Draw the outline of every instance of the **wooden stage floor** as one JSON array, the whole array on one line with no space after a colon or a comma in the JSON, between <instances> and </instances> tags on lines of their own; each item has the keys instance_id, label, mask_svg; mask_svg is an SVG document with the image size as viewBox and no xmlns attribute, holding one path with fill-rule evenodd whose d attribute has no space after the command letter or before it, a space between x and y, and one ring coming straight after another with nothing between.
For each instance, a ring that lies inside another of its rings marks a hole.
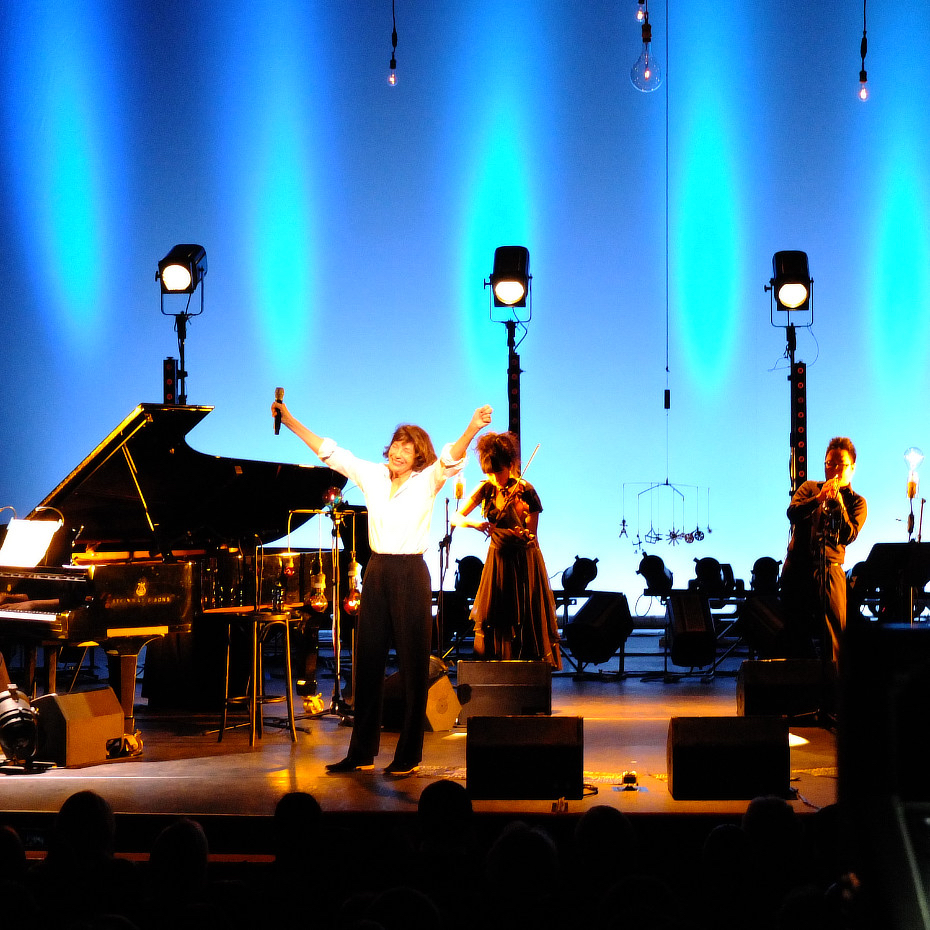
<instances>
[{"instance_id":1,"label":"wooden stage floor","mask_svg":"<svg viewBox=\"0 0 930 930\"><path fill-rule=\"evenodd\" d=\"M107 798L120 820L148 818L155 823L184 814L225 828L211 836L211 849L245 853L265 847L268 821L280 796L289 791L311 792L329 815L409 814L415 812L419 795L427 784L441 778L465 779L465 728L425 733L424 760L416 776L390 780L380 771L391 760L397 734L385 732L374 772L328 776L323 765L344 757L350 733L336 716L298 716L298 742L291 743L287 729L266 725L263 738L250 748L247 729L228 730L222 742L216 740L217 716L151 711L140 697L135 711L144 746L142 755L76 768L53 768L42 773L2 776L1 818L28 832L41 827L71 793L90 788ZM627 641L623 676L618 675L618 658L585 674L573 674L571 667L553 677L552 715L583 717L585 798L566 801L556 813L551 800L477 800L476 815L515 818L576 817L595 804L617 807L635 819L651 817L697 818L704 825L709 819L736 820L746 808L747 800L675 801L668 790L666 751L670 717L737 716L737 655L727 660L714 676L703 679L671 666L672 676L663 676L666 665L656 631L635 631ZM833 731L815 727L791 727L791 803L799 814L812 813L836 800L836 745ZM321 674L320 687L328 705L333 677ZM623 772L635 772L637 784L631 791L622 784ZM284 704L274 704L265 709L283 723Z\"/></svg>"}]
</instances>

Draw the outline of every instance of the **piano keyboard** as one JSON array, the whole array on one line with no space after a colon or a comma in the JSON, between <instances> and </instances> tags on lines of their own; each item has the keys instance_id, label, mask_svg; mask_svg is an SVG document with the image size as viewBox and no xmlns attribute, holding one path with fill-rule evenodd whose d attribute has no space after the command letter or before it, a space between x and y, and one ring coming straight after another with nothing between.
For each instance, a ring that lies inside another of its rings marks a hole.
<instances>
[{"instance_id":1,"label":"piano keyboard","mask_svg":"<svg viewBox=\"0 0 930 930\"><path fill-rule=\"evenodd\" d=\"M0 608L0 620L15 620L42 623L52 625L60 622L62 614L54 611L40 611L42 610Z\"/></svg>"}]
</instances>

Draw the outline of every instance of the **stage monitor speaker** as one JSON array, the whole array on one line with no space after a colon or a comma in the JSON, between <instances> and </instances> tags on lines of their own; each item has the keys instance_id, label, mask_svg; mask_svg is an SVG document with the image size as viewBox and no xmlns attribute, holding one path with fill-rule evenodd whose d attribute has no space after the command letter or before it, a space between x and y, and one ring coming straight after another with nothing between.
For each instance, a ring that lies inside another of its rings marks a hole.
<instances>
[{"instance_id":1,"label":"stage monitor speaker","mask_svg":"<svg viewBox=\"0 0 930 930\"><path fill-rule=\"evenodd\" d=\"M666 606L667 627L666 632L670 657L673 664L680 667L702 667L713 663L716 650L716 638L707 597L694 592L674 591L667 597Z\"/></svg>"},{"instance_id":2,"label":"stage monitor speaker","mask_svg":"<svg viewBox=\"0 0 930 930\"><path fill-rule=\"evenodd\" d=\"M737 713L742 716L767 715L784 716L792 718L814 714L821 708L825 694L825 686L823 665L820 659L766 659L742 661L737 678Z\"/></svg>"},{"instance_id":3,"label":"stage monitor speaker","mask_svg":"<svg viewBox=\"0 0 930 930\"><path fill-rule=\"evenodd\" d=\"M667 746L667 768L669 792L675 800L704 800L749 799L762 795L789 796L790 764L787 719L779 717L758 716L754 717L672 717L669 724Z\"/></svg>"},{"instance_id":4,"label":"stage monitor speaker","mask_svg":"<svg viewBox=\"0 0 930 930\"><path fill-rule=\"evenodd\" d=\"M633 627L633 623L627 599L623 593L594 592L590 595L565 628L566 644L573 658L580 662L598 665L609 661L623 646Z\"/></svg>"},{"instance_id":5,"label":"stage monitor speaker","mask_svg":"<svg viewBox=\"0 0 930 930\"><path fill-rule=\"evenodd\" d=\"M551 714L551 666L544 661L505 660L466 661L457 662L457 695L462 707L458 725L465 725L471 716L491 716Z\"/></svg>"},{"instance_id":6,"label":"stage monitor speaker","mask_svg":"<svg viewBox=\"0 0 930 930\"><path fill-rule=\"evenodd\" d=\"M473 799L580 799L583 795L583 717L519 716L471 716L467 724L466 751L466 786Z\"/></svg>"},{"instance_id":7,"label":"stage monitor speaker","mask_svg":"<svg viewBox=\"0 0 930 930\"><path fill-rule=\"evenodd\" d=\"M37 760L50 762L69 767L100 763L108 760L107 744L110 740L122 738L124 730L124 716L122 708L112 688L104 687L99 689L65 694L50 694L39 697L31 704L37 713L38 739Z\"/></svg>"},{"instance_id":8,"label":"stage monitor speaker","mask_svg":"<svg viewBox=\"0 0 930 930\"><path fill-rule=\"evenodd\" d=\"M425 730L433 732L451 730L455 725L461 709L461 704L440 660L431 656L430 677L426 715L424 726ZM382 718L382 724L385 730L398 732L402 729L404 710L404 690L399 674L395 672L385 679Z\"/></svg>"}]
</instances>

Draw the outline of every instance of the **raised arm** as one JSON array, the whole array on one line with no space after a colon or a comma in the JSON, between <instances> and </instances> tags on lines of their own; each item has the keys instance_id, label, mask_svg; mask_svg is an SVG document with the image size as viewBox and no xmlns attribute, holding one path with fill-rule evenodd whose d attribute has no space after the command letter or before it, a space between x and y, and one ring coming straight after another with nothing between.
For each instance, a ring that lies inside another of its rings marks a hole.
<instances>
[{"instance_id":1,"label":"raised arm","mask_svg":"<svg viewBox=\"0 0 930 930\"><path fill-rule=\"evenodd\" d=\"M480 430L491 424L492 409L491 405L484 405L475 411L465 431L452 446L451 453L454 460L458 460L464 457L471 442Z\"/></svg>"},{"instance_id":2,"label":"raised arm","mask_svg":"<svg viewBox=\"0 0 930 930\"><path fill-rule=\"evenodd\" d=\"M281 415L281 423L306 443L313 452L318 455L323 438L312 431L291 414L284 402L276 401L271 406L272 417L279 411Z\"/></svg>"}]
</instances>

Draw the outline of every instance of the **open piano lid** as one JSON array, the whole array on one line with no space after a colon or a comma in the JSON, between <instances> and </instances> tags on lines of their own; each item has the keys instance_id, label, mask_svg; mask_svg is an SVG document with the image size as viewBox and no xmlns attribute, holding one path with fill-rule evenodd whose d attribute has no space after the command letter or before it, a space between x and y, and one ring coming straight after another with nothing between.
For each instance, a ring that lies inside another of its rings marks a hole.
<instances>
[{"instance_id":1,"label":"open piano lid","mask_svg":"<svg viewBox=\"0 0 930 930\"><path fill-rule=\"evenodd\" d=\"M146 550L167 556L172 550L205 549L230 544L250 548L285 536L290 511L321 508L327 487L343 488L348 479L328 468L212 456L192 449L186 442L186 436L214 407L140 404L30 513L35 518L44 507L59 510L78 550ZM296 513L291 520L291 530L306 522L310 515Z\"/></svg>"}]
</instances>

